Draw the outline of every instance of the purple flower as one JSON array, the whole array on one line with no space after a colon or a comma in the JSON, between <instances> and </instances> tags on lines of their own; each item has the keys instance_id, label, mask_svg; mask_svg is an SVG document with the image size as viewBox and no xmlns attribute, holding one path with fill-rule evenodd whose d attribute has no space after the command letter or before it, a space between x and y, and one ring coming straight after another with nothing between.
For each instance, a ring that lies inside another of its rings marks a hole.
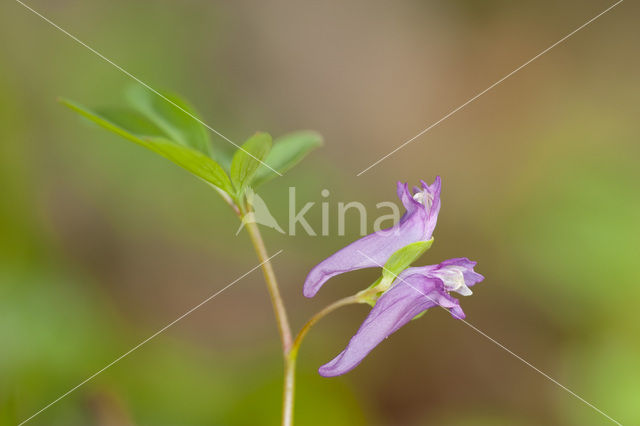
<instances>
[{"instance_id":1,"label":"purple flower","mask_svg":"<svg viewBox=\"0 0 640 426\"><path fill-rule=\"evenodd\" d=\"M441 183L439 175L431 186L421 180L422 188L414 187L413 194L409 191L408 185L398 182L397 187L397 193L406 211L398 223L392 227L366 236L341 249L314 267L308 275L304 284L303 293L305 297L313 297L327 280L334 276L347 272L363 268L378 267L384 264L391 255L398 250L412 243L431 240L440 207L440 197Z\"/></svg>"},{"instance_id":2,"label":"purple flower","mask_svg":"<svg viewBox=\"0 0 640 426\"><path fill-rule=\"evenodd\" d=\"M318 369L321 376L330 377L344 374L357 366L371 350L383 340L421 313L435 306L440 306L450 311L454 318L461 319L466 318L458 300L450 296L449 292L454 291L464 295L471 295L470 287L483 280L483 276L472 270L476 263L465 258L449 259L437 265L408 268L399 274L389 290L380 297L364 322L343 351L331 361Z\"/></svg>"}]
</instances>

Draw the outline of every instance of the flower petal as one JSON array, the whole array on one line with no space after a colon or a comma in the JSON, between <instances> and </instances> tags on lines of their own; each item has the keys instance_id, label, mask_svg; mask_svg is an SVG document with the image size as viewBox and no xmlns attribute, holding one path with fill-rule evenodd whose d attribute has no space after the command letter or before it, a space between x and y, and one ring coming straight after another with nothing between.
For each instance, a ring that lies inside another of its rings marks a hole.
<instances>
[{"instance_id":1,"label":"flower petal","mask_svg":"<svg viewBox=\"0 0 640 426\"><path fill-rule=\"evenodd\" d=\"M441 181L440 176L436 176L433 184L431 185L426 184L424 181L421 181L423 188L428 192L432 199L432 204L429 206L427 214L427 227L433 231L436 225L437 219L440 209L441 202L440 201L441 185Z\"/></svg>"},{"instance_id":2,"label":"flower petal","mask_svg":"<svg viewBox=\"0 0 640 426\"><path fill-rule=\"evenodd\" d=\"M484 276L474 271L473 269L477 263L466 258L453 258L444 261L436 265L430 265L408 268L403 274L420 274L425 276L442 280L447 291L455 291L465 296L473 294L469 288L481 281L484 280Z\"/></svg>"},{"instance_id":3,"label":"flower petal","mask_svg":"<svg viewBox=\"0 0 640 426\"><path fill-rule=\"evenodd\" d=\"M468 258L454 258L443 261L437 266L441 268L448 266L458 266L464 269L462 271L464 278L465 284L470 287L484 280L484 276L478 273L473 270L477 263L477 262L469 260Z\"/></svg>"},{"instance_id":4,"label":"flower petal","mask_svg":"<svg viewBox=\"0 0 640 426\"><path fill-rule=\"evenodd\" d=\"M410 212L417 208L421 207L421 203L415 200L410 192L408 187L408 183L397 182L397 194L407 212Z\"/></svg>"},{"instance_id":5,"label":"flower petal","mask_svg":"<svg viewBox=\"0 0 640 426\"><path fill-rule=\"evenodd\" d=\"M409 244L424 240L425 229L424 212L418 209L406 217L403 221L391 228L368 235L343 248L315 266L309 273L304 283L303 294L307 297L313 297L327 280L334 276L351 271L366 268L379 267L384 264L393 253Z\"/></svg>"},{"instance_id":6,"label":"flower petal","mask_svg":"<svg viewBox=\"0 0 640 426\"><path fill-rule=\"evenodd\" d=\"M309 273L304 283L303 294L307 297L313 297L327 280L334 276L347 272L364 268L379 267L385 264L389 257L398 250L412 243L420 241L428 241L431 237L436 224L439 207L440 178L438 176L433 185L429 186L424 183L425 191L429 191L431 198L429 205L416 201L409 191L407 184L398 183L398 196L407 210L398 223L392 227L366 236L341 249L314 267Z\"/></svg>"},{"instance_id":7,"label":"flower petal","mask_svg":"<svg viewBox=\"0 0 640 426\"><path fill-rule=\"evenodd\" d=\"M459 305L458 301L447 294L441 280L428 278L418 274L413 274L396 280L396 284L388 291L382 295L346 348L333 360L319 368L319 374L327 378L344 374L357 366L373 348L420 313L434 306L439 305L450 310L454 318L464 318L464 314Z\"/></svg>"}]
</instances>

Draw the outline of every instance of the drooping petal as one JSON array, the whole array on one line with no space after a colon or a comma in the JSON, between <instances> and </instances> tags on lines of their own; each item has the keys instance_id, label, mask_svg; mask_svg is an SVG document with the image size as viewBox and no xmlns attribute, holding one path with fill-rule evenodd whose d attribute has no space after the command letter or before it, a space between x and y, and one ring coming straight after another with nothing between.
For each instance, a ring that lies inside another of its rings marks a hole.
<instances>
[{"instance_id":1,"label":"drooping petal","mask_svg":"<svg viewBox=\"0 0 640 426\"><path fill-rule=\"evenodd\" d=\"M403 205L407 210L398 223L392 227L366 236L354 242L335 253L314 267L309 273L304 283L303 294L307 297L313 297L327 280L334 276L347 272L359 269L383 266L391 255L398 250L412 243L431 239L436 224L440 203L439 197L440 189L440 180L438 176L433 185L429 186L423 183L424 193L422 197L417 197L409 192L407 184L397 183L398 195Z\"/></svg>"},{"instance_id":2,"label":"drooping petal","mask_svg":"<svg viewBox=\"0 0 640 426\"><path fill-rule=\"evenodd\" d=\"M455 318L464 319L464 313L459 305L458 300L447 294L443 284L440 280L426 277L419 274L413 274L403 277L399 276L394 286L381 296L358 331L352 338L346 348L333 360L319 368L320 375L327 377L337 376L346 373L358 365L380 342L406 324L417 315L430 308L439 305L449 310Z\"/></svg>"},{"instance_id":3,"label":"drooping petal","mask_svg":"<svg viewBox=\"0 0 640 426\"><path fill-rule=\"evenodd\" d=\"M303 294L307 297L313 297L327 280L334 276L351 271L366 268L379 267L385 264L388 258L396 251L412 243L423 240L425 222L418 216L422 216L421 210L415 210L412 215L392 228L368 235L343 248L315 266L309 273L304 283Z\"/></svg>"}]
</instances>

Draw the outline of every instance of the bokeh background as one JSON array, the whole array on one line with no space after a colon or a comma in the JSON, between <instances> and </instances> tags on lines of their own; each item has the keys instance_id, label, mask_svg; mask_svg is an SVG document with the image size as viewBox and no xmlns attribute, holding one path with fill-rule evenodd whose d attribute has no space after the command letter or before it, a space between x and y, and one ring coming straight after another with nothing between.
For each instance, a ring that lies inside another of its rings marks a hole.
<instances>
[{"instance_id":1,"label":"bokeh background","mask_svg":"<svg viewBox=\"0 0 640 426\"><path fill-rule=\"evenodd\" d=\"M395 199L395 182L443 177L443 203L434 246L420 261L433 264L449 257L468 256L487 278L463 304L468 321L623 424L640 424L640 324L638 320L640 220L638 5L627 1L361 177L355 174L610 5L609 1L385 1L267 2L31 0L27 3L154 87L182 94L197 107L205 121L237 142L262 129L276 136L294 129L317 129L327 143L297 168L260 191L277 220L286 223L288 186L296 186L298 202L316 201L308 217L313 226L320 228L320 201L329 201L334 217L337 202L359 200L368 205L370 230L378 202ZM0 424L14 426L258 263L245 234L236 237L237 219L212 190L165 160L82 121L55 101L60 95L91 106L120 105L130 79L12 0L0 6ZM439 309L410 324L379 346L357 369L342 378L324 379L315 370L341 350L367 313L365 306L345 308L319 324L302 347L296 413L298 425L603 425L611 422L482 336ZM257 271L29 422L34 425L273 425L279 422L281 368L277 333L262 276ZM376 271L360 271L332 280L313 301L301 296L301 282L313 264L357 237L357 215L351 215L348 235L339 237L333 221L331 236L284 235L264 230L270 251L285 250L274 262L295 329L324 304L361 289L376 278ZM216 149L228 149L226 142L214 137Z\"/></svg>"}]
</instances>

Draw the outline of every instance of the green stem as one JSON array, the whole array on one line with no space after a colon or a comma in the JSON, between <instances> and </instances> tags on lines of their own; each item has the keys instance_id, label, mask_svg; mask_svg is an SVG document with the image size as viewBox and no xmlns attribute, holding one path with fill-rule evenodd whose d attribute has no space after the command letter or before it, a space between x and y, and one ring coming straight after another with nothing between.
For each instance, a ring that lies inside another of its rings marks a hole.
<instances>
[{"instance_id":1,"label":"green stem","mask_svg":"<svg viewBox=\"0 0 640 426\"><path fill-rule=\"evenodd\" d=\"M340 307L352 304L363 303L363 300L358 295L354 295L340 299L327 306L318 312L308 320L299 332L296 337L289 353L289 358L297 359L297 354L300 346L304 338L313 325L314 325L322 318Z\"/></svg>"},{"instance_id":2,"label":"green stem","mask_svg":"<svg viewBox=\"0 0 640 426\"><path fill-rule=\"evenodd\" d=\"M258 257L262 264L263 273L267 286L273 307L282 343L283 353L286 356L290 349L292 342L292 337L287 315L279 289L274 271L269 259L268 254L257 225L253 222L247 222L246 227Z\"/></svg>"},{"instance_id":3,"label":"green stem","mask_svg":"<svg viewBox=\"0 0 640 426\"><path fill-rule=\"evenodd\" d=\"M283 389L282 412L282 426L293 426L294 410L295 380L296 357L292 357L288 355L285 358L285 365Z\"/></svg>"},{"instance_id":4,"label":"green stem","mask_svg":"<svg viewBox=\"0 0 640 426\"><path fill-rule=\"evenodd\" d=\"M262 267L263 272L273 307L282 343L284 358L284 375L282 417L282 426L293 426L295 379L295 369L298 352L302 341L313 325L326 315L339 308L350 304L365 303L367 293L363 292L339 300L329 305L314 315L302 328L293 341L290 327L273 268L269 261L269 257L260 232L256 224L250 221L245 224L259 260L263 262ZM247 213L241 208L240 219Z\"/></svg>"},{"instance_id":5,"label":"green stem","mask_svg":"<svg viewBox=\"0 0 640 426\"><path fill-rule=\"evenodd\" d=\"M290 349L285 358L285 369L282 420L282 426L293 426L293 421L294 396L295 386L295 369L297 357L300 345L302 341L312 326L322 318L336 309L351 304L362 303L361 299L356 295L347 297L339 300L329 305L314 315L302 328L297 335Z\"/></svg>"},{"instance_id":6,"label":"green stem","mask_svg":"<svg viewBox=\"0 0 640 426\"><path fill-rule=\"evenodd\" d=\"M284 384L283 391L282 426L293 426L293 408L295 363L295 359L291 359L288 355L290 351L292 343L292 336L285 308L279 289L274 271L270 262L268 261L269 257L261 235L257 225L253 222L247 222L246 227L259 259L263 262L262 267L263 273L270 296L276 319L281 340L284 359Z\"/></svg>"}]
</instances>

